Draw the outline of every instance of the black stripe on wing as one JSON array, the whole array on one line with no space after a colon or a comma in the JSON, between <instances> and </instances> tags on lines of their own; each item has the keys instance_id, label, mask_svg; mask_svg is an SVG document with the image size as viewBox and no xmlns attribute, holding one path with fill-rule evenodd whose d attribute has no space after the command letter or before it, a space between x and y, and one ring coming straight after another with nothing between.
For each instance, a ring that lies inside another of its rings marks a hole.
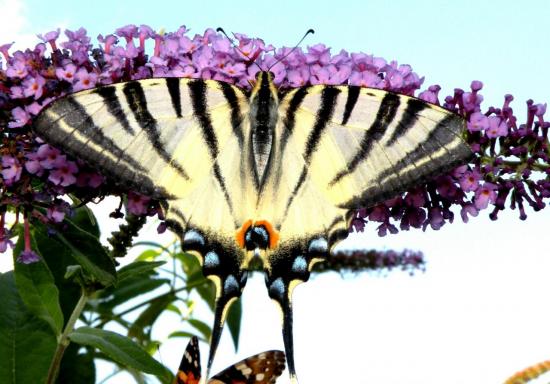
<instances>
[{"instance_id":1,"label":"black stripe on wing","mask_svg":"<svg viewBox=\"0 0 550 384\"><path fill-rule=\"evenodd\" d=\"M400 99L398 95L391 93L386 93L381 103L375 119L369 128L365 132L358 149L353 157L347 164L345 168L338 172L328 185L332 186L338 182L344 177L353 173L360 164L362 162L367 159L375 142L381 139L395 117L400 104Z\"/></svg>"},{"instance_id":2,"label":"black stripe on wing","mask_svg":"<svg viewBox=\"0 0 550 384\"><path fill-rule=\"evenodd\" d=\"M281 223L285 220L291 205L306 179L308 171L308 167L311 162L311 158L317 147L328 124L331 120L333 115L338 95L342 92L338 89L333 87L328 86L323 89L321 96L321 105L316 115L316 119L313 127L308 136L305 147L303 157L306 164L303 168L299 178L296 183L286 205L285 212L282 218Z\"/></svg>"},{"instance_id":3,"label":"black stripe on wing","mask_svg":"<svg viewBox=\"0 0 550 384\"><path fill-rule=\"evenodd\" d=\"M239 145L240 149L242 149L244 145L244 137L241 124L242 124L243 118L236 93L233 87L229 84L224 82L219 82L220 86L223 93L228 102L231 109L231 125L234 133L237 138Z\"/></svg>"},{"instance_id":4,"label":"black stripe on wing","mask_svg":"<svg viewBox=\"0 0 550 384\"><path fill-rule=\"evenodd\" d=\"M134 130L129 123L123 110L118 97L116 94L116 86L104 86L92 91L102 97L107 109L115 118L128 134L135 135Z\"/></svg>"},{"instance_id":5,"label":"black stripe on wing","mask_svg":"<svg viewBox=\"0 0 550 384\"><path fill-rule=\"evenodd\" d=\"M357 102L361 91L361 87L357 86L348 86L348 95L345 106L344 111L343 118L341 124L346 125L349 120Z\"/></svg>"},{"instance_id":6,"label":"black stripe on wing","mask_svg":"<svg viewBox=\"0 0 550 384\"><path fill-rule=\"evenodd\" d=\"M166 79L166 84L171 100L172 105L175 113L178 118L182 117L181 97L180 90L180 79L178 78L170 77Z\"/></svg>"},{"instance_id":7,"label":"black stripe on wing","mask_svg":"<svg viewBox=\"0 0 550 384\"><path fill-rule=\"evenodd\" d=\"M217 159L219 153L218 142L207 107L206 93L207 87L204 81L200 80L196 80L188 83L193 110L201 128L203 137L209 149L211 158L213 162L213 169L214 175L221 189L232 216L234 217L232 202L229 195L224 178L221 172Z\"/></svg>"},{"instance_id":8,"label":"black stripe on wing","mask_svg":"<svg viewBox=\"0 0 550 384\"><path fill-rule=\"evenodd\" d=\"M156 119L152 116L147 107L147 103L144 91L139 81L131 81L124 84L123 88L123 92L126 97L128 105L140 127L145 131L151 145L162 160L164 160L168 166L172 168L182 177L186 180L189 180L189 176L180 164L173 161L170 154L166 150L160 139L160 135Z\"/></svg>"},{"instance_id":9,"label":"black stripe on wing","mask_svg":"<svg viewBox=\"0 0 550 384\"><path fill-rule=\"evenodd\" d=\"M410 129L414 126L418 119L418 114L426 108L430 108L429 105L421 100L413 98L409 98L407 102L407 106L397 127L393 132L390 138L386 144L387 148L392 145L400 138L407 134Z\"/></svg>"},{"instance_id":10,"label":"black stripe on wing","mask_svg":"<svg viewBox=\"0 0 550 384\"><path fill-rule=\"evenodd\" d=\"M98 170L117 184L131 183L134 188L144 194L154 197L168 198L172 197L167 191L156 186L146 174L146 171L141 164L137 162L108 137L104 135L102 129L96 125L91 117L79 102L72 95L52 103L44 110L40 114L35 121L33 126L40 136L45 138L49 143L61 149L73 157L83 159L93 168ZM92 148L85 148L90 143L102 149L98 152ZM68 131L60 127L60 122L73 129ZM74 136L77 131L85 140L78 139ZM140 182L135 182L136 178Z\"/></svg>"},{"instance_id":11,"label":"black stripe on wing","mask_svg":"<svg viewBox=\"0 0 550 384\"><path fill-rule=\"evenodd\" d=\"M288 139L293 132L296 123L295 119L297 110L299 108L308 92L308 87L303 87L298 89L293 93L292 98L289 102L287 110L285 115L283 118L284 130L281 137L280 144L280 153L284 152Z\"/></svg>"},{"instance_id":12,"label":"black stripe on wing","mask_svg":"<svg viewBox=\"0 0 550 384\"><path fill-rule=\"evenodd\" d=\"M465 151L460 151L456 154L446 149L447 155L438 157L430 157L437 151L449 145L454 141L461 140L456 132L463 126L463 119L457 115L450 114L443 119L431 130L426 139L418 144L415 149L408 153L393 166L385 170L378 175L377 181L382 182L388 177L393 174L398 174L408 167L408 166L426 158L431 158L425 167L430 169L428 173L433 173L447 168L446 164L462 158L472 152L467 147Z\"/></svg>"},{"instance_id":13,"label":"black stripe on wing","mask_svg":"<svg viewBox=\"0 0 550 384\"><path fill-rule=\"evenodd\" d=\"M464 128L464 119L457 115L449 114L436 125L430 132L426 140L418 144L415 149L407 154L395 164L378 175L375 181L379 186L372 187L353 197L343 204L338 206L349 209L353 208L368 207L378 204L428 180L435 176L451 170L455 167L467 162L474 156L470 148L460 137L460 133ZM392 180L397 180L398 184L397 188L387 181L393 174ZM443 148L446 154L436 157L432 156ZM422 165L415 165L419 160L426 160ZM407 167L412 167L409 171L403 172Z\"/></svg>"}]
</instances>

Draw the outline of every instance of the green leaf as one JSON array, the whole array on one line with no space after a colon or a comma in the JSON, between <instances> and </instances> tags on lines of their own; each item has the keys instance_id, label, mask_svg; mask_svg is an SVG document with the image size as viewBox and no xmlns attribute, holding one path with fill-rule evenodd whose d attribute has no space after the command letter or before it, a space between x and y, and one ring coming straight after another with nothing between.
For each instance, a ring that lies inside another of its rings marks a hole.
<instances>
[{"instance_id":1,"label":"green leaf","mask_svg":"<svg viewBox=\"0 0 550 384\"><path fill-rule=\"evenodd\" d=\"M144 251L136 258L136 261L143 261L152 260L154 259L161 254L161 252L150 249L148 249Z\"/></svg>"},{"instance_id":2,"label":"green leaf","mask_svg":"<svg viewBox=\"0 0 550 384\"><path fill-rule=\"evenodd\" d=\"M110 331L95 328L85 327L81 327L69 334L70 340L81 345L87 345L98 349L120 364L147 373L155 375L163 382L167 382L171 380L173 375L168 369L158 362L146 352L137 344L129 338Z\"/></svg>"},{"instance_id":3,"label":"green leaf","mask_svg":"<svg viewBox=\"0 0 550 384\"><path fill-rule=\"evenodd\" d=\"M100 242L98 238L82 229L70 220L66 219L64 223L67 227L61 232L57 232L54 237L69 249L72 256L82 267L100 283L104 286L108 287L116 282L116 272L114 263Z\"/></svg>"},{"instance_id":4,"label":"green leaf","mask_svg":"<svg viewBox=\"0 0 550 384\"><path fill-rule=\"evenodd\" d=\"M136 261L125 266L121 268L118 272L118 284L122 284L125 280L141 275L145 275L152 274L156 268L164 264L164 261L151 262L141 261Z\"/></svg>"},{"instance_id":5,"label":"green leaf","mask_svg":"<svg viewBox=\"0 0 550 384\"><path fill-rule=\"evenodd\" d=\"M26 264L14 262L16 284L19 294L29 310L36 316L42 319L48 323L56 335L60 335L62 331L64 321L59 301L59 292L55 284L54 278L45 261L41 258L37 263ZM24 236L21 232L13 253L15 261L24 248ZM33 249L38 250L33 236Z\"/></svg>"},{"instance_id":6,"label":"green leaf","mask_svg":"<svg viewBox=\"0 0 550 384\"><path fill-rule=\"evenodd\" d=\"M37 250L47 264L55 280L55 284L59 290L59 296L62 312L65 319L69 318L81 294L81 288L72 282L68 281L64 277L68 266L75 263L74 259L67 248L54 237L50 237L45 226L39 223L33 223L32 236L37 245Z\"/></svg>"},{"instance_id":7,"label":"green leaf","mask_svg":"<svg viewBox=\"0 0 550 384\"><path fill-rule=\"evenodd\" d=\"M20 297L16 287L14 273L11 271L0 275L0 289L2 302L0 306L0 376L2 384L40 383L45 381L50 363L56 347L56 338L49 325L44 321L31 313Z\"/></svg>"},{"instance_id":8,"label":"green leaf","mask_svg":"<svg viewBox=\"0 0 550 384\"><path fill-rule=\"evenodd\" d=\"M173 332L167 337L170 338L181 337L186 338L190 338L197 335L192 333L183 331L175 331L177 332Z\"/></svg>"},{"instance_id":9,"label":"green leaf","mask_svg":"<svg viewBox=\"0 0 550 384\"><path fill-rule=\"evenodd\" d=\"M206 279L205 278L206 282L205 283L194 288L198 293L202 299L206 302L212 311L214 310L215 306L215 301L216 289L214 285L210 280Z\"/></svg>"},{"instance_id":10,"label":"green leaf","mask_svg":"<svg viewBox=\"0 0 550 384\"><path fill-rule=\"evenodd\" d=\"M146 309L139 315L130 328L128 332L128 337L134 337L141 341L149 338L151 329L154 323L163 312L167 306L177 299L176 295L172 293L162 295L152 300Z\"/></svg>"},{"instance_id":11,"label":"green leaf","mask_svg":"<svg viewBox=\"0 0 550 384\"><path fill-rule=\"evenodd\" d=\"M184 273L188 276L200 271L202 269L199 261L197 257L191 254L187 253L178 253L174 255L181 263Z\"/></svg>"},{"instance_id":12,"label":"green leaf","mask_svg":"<svg viewBox=\"0 0 550 384\"><path fill-rule=\"evenodd\" d=\"M199 320L195 319L189 319L188 322L203 335L206 340L210 340L211 334L211 329L209 325Z\"/></svg>"},{"instance_id":13,"label":"green leaf","mask_svg":"<svg viewBox=\"0 0 550 384\"><path fill-rule=\"evenodd\" d=\"M99 224L92 211L92 210L85 205L83 205L73 210L74 214L71 218L71 220L74 224L94 237L99 239L100 235L100 229Z\"/></svg>"},{"instance_id":14,"label":"green leaf","mask_svg":"<svg viewBox=\"0 0 550 384\"><path fill-rule=\"evenodd\" d=\"M227 317L226 321L233 341L236 352L238 350L239 338L241 328L242 308L242 304L240 297L232 303L228 311Z\"/></svg>"},{"instance_id":15,"label":"green leaf","mask_svg":"<svg viewBox=\"0 0 550 384\"><path fill-rule=\"evenodd\" d=\"M132 279L128 279L124 285L120 285L115 288L110 288L105 290L100 293L99 298L107 298L98 305L97 310L102 313L109 312L115 307L121 304L127 303L131 299L154 290L165 284L167 284L171 281L167 279L143 278L136 278Z\"/></svg>"}]
</instances>

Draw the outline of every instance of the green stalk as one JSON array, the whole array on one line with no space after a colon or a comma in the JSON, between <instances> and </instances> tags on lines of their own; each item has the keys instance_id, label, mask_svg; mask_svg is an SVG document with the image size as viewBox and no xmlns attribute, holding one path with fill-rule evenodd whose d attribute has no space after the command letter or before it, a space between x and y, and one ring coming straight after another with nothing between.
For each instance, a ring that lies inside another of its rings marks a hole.
<instances>
[{"instance_id":1,"label":"green stalk","mask_svg":"<svg viewBox=\"0 0 550 384\"><path fill-rule=\"evenodd\" d=\"M58 375L59 369L65 350L70 345L69 334L72 332L77 321L86 304L88 297L84 289L83 289L80 297L62 333L59 337L57 347L49 368L47 378L45 384L54 384Z\"/></svg>"}]
</instances>

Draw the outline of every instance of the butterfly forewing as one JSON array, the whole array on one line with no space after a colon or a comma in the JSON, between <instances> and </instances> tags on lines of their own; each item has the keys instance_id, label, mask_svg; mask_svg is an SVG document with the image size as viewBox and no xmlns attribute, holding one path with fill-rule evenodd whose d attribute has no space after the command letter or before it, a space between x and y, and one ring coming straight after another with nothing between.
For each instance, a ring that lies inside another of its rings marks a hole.
<instances>
[{"instance_id":1,"label":"butterfly forewing","mask_svg":"<svg viewBox=\"0 0 550 384\"><path fill-rule=\"evenodd\" d=\"M175 378L173 384L199 384L201 377L200 351L197 337L192 337L187 346L182 358Z\"/></svg>"},{"instance_id":2,"label":"butterfly forewing","mask_svg":"<svg viewBox=\"0 0 550 384\"><path fill-rule=\"evenodd\" d=\"M207 382L210 384L271 384L276 383L276 379L281 375L285 368L285 356L283 351L271 350L250 357L227 368L214 376Z\"/></svg>"}]
</instances>

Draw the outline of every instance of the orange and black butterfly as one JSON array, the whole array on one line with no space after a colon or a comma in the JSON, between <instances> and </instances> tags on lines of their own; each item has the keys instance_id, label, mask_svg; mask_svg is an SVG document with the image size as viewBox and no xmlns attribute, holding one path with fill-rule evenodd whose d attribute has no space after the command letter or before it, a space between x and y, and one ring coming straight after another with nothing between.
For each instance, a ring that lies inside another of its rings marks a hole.
<instances>
[{"instance_id":1,"label":"orange and black butterfly","mask_svg":"<svg viewBox=\"0 0 550 384\"><path fill-rule=\"evenodd\" d=\"M284 352L277 350L270 350L249 357L225 369L206 381L207 384L274 384L285 368L286 361ZM192 337L186 348L173 384L197 384L202 383L201 378L200 354L198 340L196 337Z\"/></svg>"}]
</instances>

